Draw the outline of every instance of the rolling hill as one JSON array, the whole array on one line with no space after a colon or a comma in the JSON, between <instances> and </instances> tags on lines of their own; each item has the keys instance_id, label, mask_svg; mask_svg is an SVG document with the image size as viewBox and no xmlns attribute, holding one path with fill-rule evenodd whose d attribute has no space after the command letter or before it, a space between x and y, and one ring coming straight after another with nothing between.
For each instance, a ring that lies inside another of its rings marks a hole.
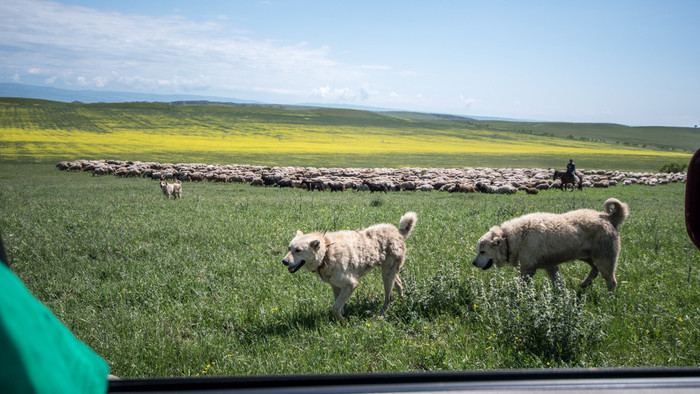
<instances>
[{"instance_id":1,"label":"rolling hill","mask_svg":"<svg viewBox=\"0 0 700 394\"><path fill-rule=\"evenodd\" d=\"M5 160L46 161L83 158L116 158L129 160L192 161L286 165L386 167L413 166L438 167L486 166L497 167L560 167L571 156L586 168L656 170L667 162L687 162L700 143L700 130L688 128L656 127L633 127L605 124L544 123L481 120L445 115L398 112L382 112L329 108L233 103L221 103L185 101L174 103L139 102L87 104L16 98L0 98L0 153Z\"/></svg>"}]
</instances>

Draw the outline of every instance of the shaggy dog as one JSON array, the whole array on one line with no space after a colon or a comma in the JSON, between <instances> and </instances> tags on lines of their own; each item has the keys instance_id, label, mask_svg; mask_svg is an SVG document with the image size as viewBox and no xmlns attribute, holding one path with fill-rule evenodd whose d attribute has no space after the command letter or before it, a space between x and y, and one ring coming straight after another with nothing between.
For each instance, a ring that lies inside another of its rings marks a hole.
<instances>
[{"instance_id":1,"label":"shaggy dog","mask_svg":"<svg viewBox=\"0 0 700 394\"><path fill-rule=\"evenodd\" d=\"M171 195L175 198L181 198L182 188L181 183L178 179L177 182L173 184L170 184L164 181L160 181L160 186L163 193L170 200Z\"/></svg>"},{"instance_id":2,"label":"shaggy dog","mask_svg":"<svg viewBox=\"0 0 700 394\"><path fill-rule=\"evenodd\" d=\"M533 213L507 221L500 226L494 226L478 240L477 253L472 265L485 270L495 264L498 268L506 265L519 266L520 276L526 280L533 276L537 269L544 269L554 283L559 272L558 265L568 261L581 260L592 266L587 278L580 283L582 287L589 286L599 273L606 279L608 290L613 291L616 286L615 272L620 250L620 241L618 228L630 214L627 205L614 198L610 198L604 204L605 213L587 209L582 209L561 214L541 213Z\"/></svg>"},{"instance_id":3,"label":"shaggy dog","mask_svg":"<svg viewBox=\"0 0 700 394\"><path fill-rule=\"evenodd\" d=\"M336 319L343 320L343 307L358 284L359 279L375 266L380 265L382 270L382 278L384 286L384 302L380 311L382 317L386 311L391 301L391 291L395 285L399 296L403 297L402 284L398 274L404 263L406 252L405 240L411 232L417 220L416 212L408 212L401 217L398 228L391 224L377 224L362 230L353 231L349 230L327 233L314 233L304 234L299 230L288 246L288 252L282 261L290 273L295 273L301 268L314 273L323 281L331 285L335 301L331 310Z\"/></svg>"}]
</instances>

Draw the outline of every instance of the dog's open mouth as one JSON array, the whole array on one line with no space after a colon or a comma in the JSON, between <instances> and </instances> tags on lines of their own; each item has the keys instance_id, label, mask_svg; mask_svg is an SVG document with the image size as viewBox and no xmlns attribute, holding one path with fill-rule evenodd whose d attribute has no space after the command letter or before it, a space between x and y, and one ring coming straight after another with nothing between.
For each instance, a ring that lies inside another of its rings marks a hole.
<instances>
[{"instance_id":1,"label":"dog's open mouth","mask_svg":"<svg viewBox=\"0 0 700 394\"><path fill-rule=\"evenodd\" d=\"M291 266L288 267L288 271L291 273L295 273L297 271L305 264L305 260L301 260L298 264Z\"/></svg>"},{"instance_id":2,"label":"dog's open mouth","mask_svg":"<svg viewBox=\"0 0 700 394\"><path fill-rule=\"evenodd\" d=\"M486 270L492 267L493 263L494 263L493 259L489 259L489 260L486 265L482 268L482 270Z\"/></svg>"}]
</instances>

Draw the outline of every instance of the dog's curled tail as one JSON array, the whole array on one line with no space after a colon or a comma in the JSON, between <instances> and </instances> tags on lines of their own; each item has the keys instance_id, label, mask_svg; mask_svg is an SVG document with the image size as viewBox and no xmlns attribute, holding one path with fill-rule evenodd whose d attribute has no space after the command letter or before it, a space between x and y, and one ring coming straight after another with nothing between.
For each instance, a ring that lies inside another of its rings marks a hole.
<instances>
[{"instance_id":1,"label":"dog's curled tail","mask_svg":"<svg viewBox=\"0 0 700 394\"><path fill-rule=\"evenodd\" d=\"M629 215L629 209L627 204L623 203L617 199L613 198L609 198L604 204L605 212L609 215L609 219L614 227L617 229L619 225L621 225Z\"/></svg>"},{"instance_id":2,"label":"dog's curled tail","mask_svg":"<svg viewBox=\"0 0 700 394\"><path fill-rule=\"evenodd\" d=\"M409 236L411 232L414 227L417 220L417 214L414 212L406 212L401 218L399 224L399 231L402 236L404 240Z\"/></svg>"}]
</instances>

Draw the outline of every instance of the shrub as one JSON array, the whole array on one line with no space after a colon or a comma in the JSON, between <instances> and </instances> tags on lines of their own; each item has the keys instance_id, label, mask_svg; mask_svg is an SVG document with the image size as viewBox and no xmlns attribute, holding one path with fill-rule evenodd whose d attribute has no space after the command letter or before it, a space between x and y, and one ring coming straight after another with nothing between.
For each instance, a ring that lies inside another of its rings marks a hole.
<instances>
[{"instance_id":1,"label":"shrub","mask_svg":"<svg viewBox=\"0 0 700 394\"><path fill-rule=\"evenodd\" d=\"M476 303L478 318L489 327L499 343L506 348L514 349L523 358L530 359L549 360L575 365L602 339L600 324L585 308L585 297L579 298L575 291L567 289L562 283L553 287L549 281L539 287L532 283L526 283L518 278L503 281L494 276L486 287L481 287Z\"/></svg>"},{"instance_id":2,"label":"shrub","mask_svg":"<svg viewBox=\"0 0 700 394\"><path fill-rule=\"evenodd\" d=\"M370 202L370 206L374 207L378 207L382 206L384 202L381 197L374 197Z\"/></svg>"},{"instance_id":3,"label":"shrub","mask_svg":"<svg viewBox=\"0 0 700 394\"><path fill-rule=\"evenodd\" d=\"M467 291L473 287L461 281L458 266L441 262L434 275L430 280L419 281L413 276L407 276L402 280L404 292L404 297L391 307L396 309L391 315L399 317L406 323L430 316L442 314L457 315L462 314L461 310L471 304L470 300L471 296Z\"/></svg>"},{"instance_id":4,"label":"shrub","mask_svg":"<svg viewBox=\"0 0 700 394\"><path fill-rule=\"evenodd\" d=\"M685 171L687 167L687 164L675 163L666 163L661 167L659 171L662 173L677 173Z\"/></svg>"}]
</instances>

